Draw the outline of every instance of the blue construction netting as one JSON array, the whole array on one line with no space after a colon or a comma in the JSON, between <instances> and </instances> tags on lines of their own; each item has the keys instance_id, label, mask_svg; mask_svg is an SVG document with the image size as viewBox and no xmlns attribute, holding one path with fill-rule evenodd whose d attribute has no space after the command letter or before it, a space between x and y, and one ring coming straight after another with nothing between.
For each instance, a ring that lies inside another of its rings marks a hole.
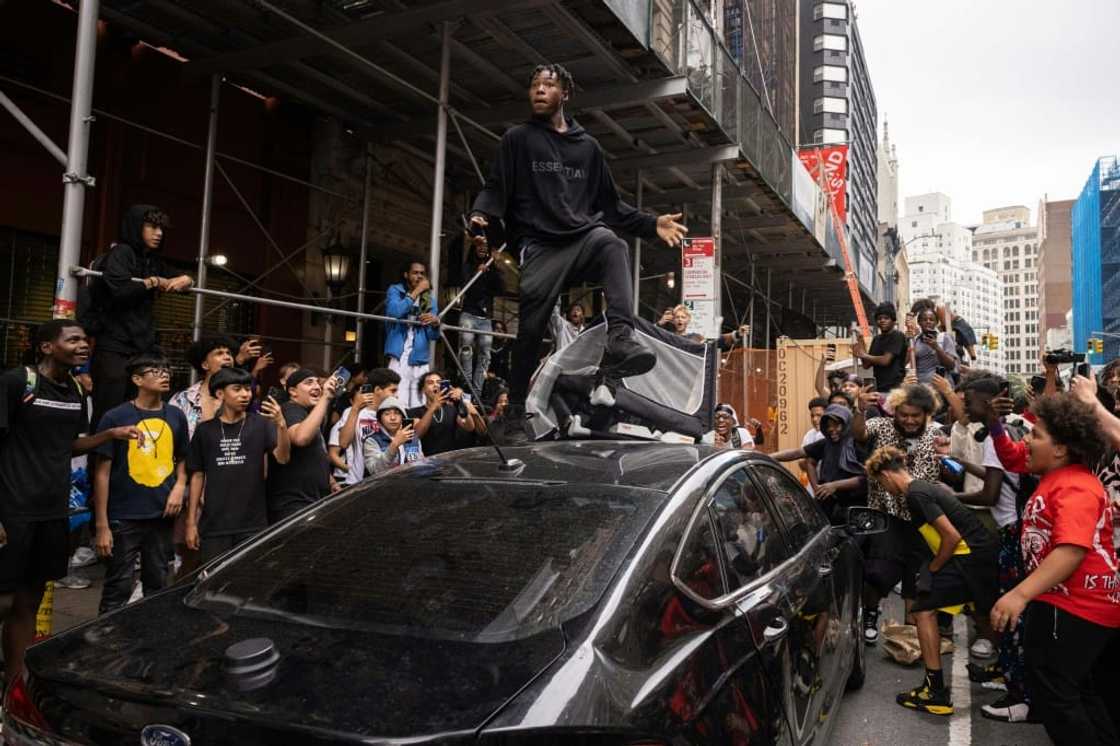
<instances>
[{"instance_id":1,"label":"blue construction netting","mask_svg":"<svg viewBox=\"0 0 1120 746\"><path fill-rule=\"evenodd\" d=\"M1072 210L1073 340L1075 351L1086 351L1089 346L1088 340L1098 333L1104 332L1104 353L1090 358L1095 365L1120 357L1120 335L1120 322L1120 161L1114 156L1099 159Z\"/></svg>"}]
</instances>

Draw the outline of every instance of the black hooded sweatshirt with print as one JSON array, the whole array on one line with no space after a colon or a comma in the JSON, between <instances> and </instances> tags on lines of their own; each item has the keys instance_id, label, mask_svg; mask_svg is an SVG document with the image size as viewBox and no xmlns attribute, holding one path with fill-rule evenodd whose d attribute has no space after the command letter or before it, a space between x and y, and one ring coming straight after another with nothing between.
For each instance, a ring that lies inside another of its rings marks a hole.
<instances>
[{"instance_id":1,"label":"black hooded sweatshirt with print","mask_svg":"<svg viewBox=\"0 0 1120 746\"><path fill-rule=\"evenodd\" d=\"M132 277L165 276L163 262L159 255L148 250L142 238L145 215L160 209L151 205L136 204L128 208L122 218L118 241L113 245L102 266L103 276L92 285L91 293L97 321L96 337L97 347L124 355L159 351L153 315L153 306L158 290L146 289L143 284L131 281Z\"/></svg>"},{"instance_id":2,"label":"black hooded sweatshirt with print","mask_svg":"<svg viewBox=\"0 0 1120 746\"><path fill-rule=\"evenodd\" d=\"M519 248L524 238L548 242L571 242L597 226L607 226L641 238L656 239L656 218L640 211L621 200L599 143L572 119L568 118L566 132L557 132L549 122L535 119L509 129L502 138L498 155L486 184L475 200L472 212L505 219L510 248Z\"/></svg>"}]
</instances>

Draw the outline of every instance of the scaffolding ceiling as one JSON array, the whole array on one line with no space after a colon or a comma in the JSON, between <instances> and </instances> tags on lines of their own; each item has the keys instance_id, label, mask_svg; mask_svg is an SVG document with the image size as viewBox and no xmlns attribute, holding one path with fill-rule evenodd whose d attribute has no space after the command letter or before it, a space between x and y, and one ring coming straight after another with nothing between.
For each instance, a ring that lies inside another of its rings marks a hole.
<instances>
[{"instance_id":1,"label":"scaffolding ceiling","mask_svg":"<svg viewBox=\"0 0 1120 746\"><path fill-rule=\"evenodd\" d=\"M298 101L338 120L372 142L430 152L435 137L442 22L453 22L449 108L472 152L483 162L489 158L499 135L509 126L525 118L527 81L533 68L544 60L564 63L578 83L569 110L604 147L620 187L633 200L641 177L644 208L662 211L685 209L694 236L709 233L712 163L725 163L722 230L724 270L749 283L753 268L756 287L765 292L765 275L769 269L775 297L808 292L833 321L845 322L853 315L842 271L764 180L689 88L687 79L668 70L659 58L638 42L605 4L589 0L165 0L101 0L102 17L130 30L145 41L174 49L188 59L185 69L189 75L204 76L220 73L263 94ZM667 272L680 264L674 251L645 250L642 273ZM448 138L449 153L469 168L467 151L454 128ZM300 23L327 35L335 44L308 33Z\"/></svg>"}]
</instances>

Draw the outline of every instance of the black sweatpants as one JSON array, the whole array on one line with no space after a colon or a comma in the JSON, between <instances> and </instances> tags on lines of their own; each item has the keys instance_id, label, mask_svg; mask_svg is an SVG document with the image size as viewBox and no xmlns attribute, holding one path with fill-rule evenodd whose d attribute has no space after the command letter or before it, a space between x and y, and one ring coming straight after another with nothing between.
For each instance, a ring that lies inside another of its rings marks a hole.
<instances>
[{"instance_id":1,"label":"black sweatpants","mask_svg":"<svg viewBox=\"0 0 1120 746\"><path fill-rule=\"evenodd\" d=\"M97 423L107 411L126 401L131 386L131 382L126 372L126 364L132 355L96 348L91 361L90 371L93 387L92 395L93 405L89 432L96 432Z\"/></svg>"},{"instance_id":2,"label":"black sweatpants","mask_svg":"<svg viewBox=\"0 0 1120 746\"><path fill-rule=\"evenodd\" d=\"M170 584L170 564L174 556L172 537L174 518L160 518L153 519L109 521L113 540L112 553L108 559L105 579L98 614L103 614L121 607L127 603L133 591L133 576L136 558L140 557L142 592L147 596L164 589Z\"/></svg>"},{"instance_id":3,"label":"black sweatpants","mask_svg":"<svg viewBox=\"0 0 1120 746\"><path fill-rule=\"evenodd\" d=\"M611 328L618 326L633 328L633 292L627 244L608 228L597 227L569 243L558 244L527 239L523 244L521 258L519 325L513 352L510 399L512 404L523 404L527 395L530 378L537 365L539 346L546 333L551 312L559 297L571 284L582 281L592 282L604 287L607 299L607 320Z\"/></svg>"},{"instance_id":4,"label":"black sweatpants","mask_svg":"<svg viewBox=\"0 0 1120 746\"><path fill-rule=\"evenodd\" d=\"M1094 683L1093 672L1094 665L1118 630L1098 625L1046 603L1035 601L1027 607L1024 625L1024 642L1027 686L1031 693L1031 713L1040 717L1050 738L1059 746L1117 746L1120 742L1108 711Z\"/></svg>"}]
</instances>

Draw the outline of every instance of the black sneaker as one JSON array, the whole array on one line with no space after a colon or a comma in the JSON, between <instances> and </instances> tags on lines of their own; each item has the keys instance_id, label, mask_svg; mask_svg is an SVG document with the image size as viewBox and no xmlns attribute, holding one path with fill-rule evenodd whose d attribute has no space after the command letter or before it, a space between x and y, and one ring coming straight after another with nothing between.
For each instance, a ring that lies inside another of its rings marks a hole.
<instances>
[{"instance_id":1,"label":"black sneaker","mask_svg":"<svg viewBox=\"0 0 1120 746\"><path fill-rule=\"evenodd\" d=\"M921 686L907 692L898 693L895 701L901 706L943 716L952 715L954 710L949 689L947 687L937 690L931 689L926 681Z\"/></svg>"},{"instance_id":2,"label":"black sneaker","mask_svg":"<svg viewBox=\"0 0 1120 746\"><path fill-rule=\"evenodd\" d=\"M970 681L979 684L993 683L1006 684L1003 673L998 663L983 665L970 662L967 665L968 676Z\"/></svg>"},{"instance_id":3,"label":"black sneaker","mask_svg":"<svg viewBox=\"0 0 1120 746\"><path fill-rule=\"evenodd\" d=\"M600 362L600 373L619 379L644 374L653 368L656 363L656 354L641 344L635 337L632 329L625 327L613 327L608 334L608 340Z\"/></svg>"},{"instance_id":4,"label":"black sneaker","mask_svg":"<svg viewBox=\"0 0 1120 746\"><path fill-rule=\"evenodd\" d=\"M879 617L880 613L878 608L873 609L864 609L863 614L864 629L863 630L864 642L870 646L878 642L880 634L879 627Z\"/></svg>"},{"instance_id":5,"label":"black sneaker","mask_svg":"<svg viewBox=\"0 0 1120 746\"><path fill-rule=\"evenodd\" d=\"M1031 717L1029 705L1020 698L1013 695L1008 694L991 704L981 707L982 716L989 719L1012 723L1036 723L1040 720Z\"/></svg>"}]
</instances>

